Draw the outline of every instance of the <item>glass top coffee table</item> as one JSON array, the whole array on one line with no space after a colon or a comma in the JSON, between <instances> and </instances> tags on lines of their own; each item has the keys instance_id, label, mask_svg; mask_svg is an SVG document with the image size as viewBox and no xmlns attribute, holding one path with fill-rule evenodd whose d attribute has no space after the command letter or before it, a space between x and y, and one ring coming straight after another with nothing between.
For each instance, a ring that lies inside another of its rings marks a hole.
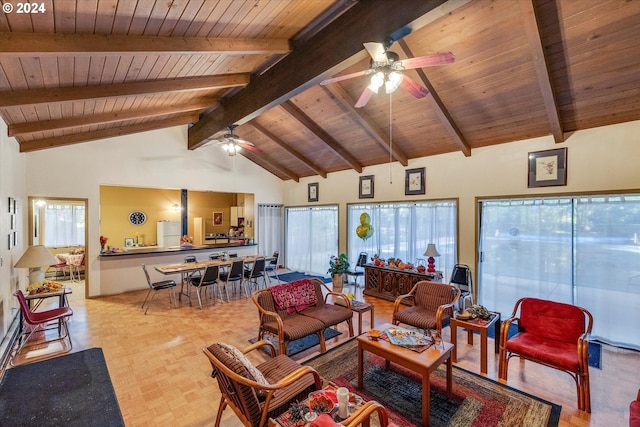
<instances>
[{"instance_id":1,"label":"glass top coffee table","mask_svg":"<svg viewBox=\"0 0 640 427\"><path fill-rule=\"evenodd\" d=\"M365 334L357 337L358 345L358 389L363 389L363 373L364 351L377 355L385 359L385 366L388 370L391 362L396 363L422 376L422 426L428 426L430 414L430 374L438 368L442 363L446 361L446 393L449 398L452 394L452 350L454 346L450 343L442 341L438 348L433 345L423 351L419 352L393 344L386 340L381 338L376 341ZM396 326L390 324L383 324L378 328L382 331Z\"/></svg>"}]
</instances>

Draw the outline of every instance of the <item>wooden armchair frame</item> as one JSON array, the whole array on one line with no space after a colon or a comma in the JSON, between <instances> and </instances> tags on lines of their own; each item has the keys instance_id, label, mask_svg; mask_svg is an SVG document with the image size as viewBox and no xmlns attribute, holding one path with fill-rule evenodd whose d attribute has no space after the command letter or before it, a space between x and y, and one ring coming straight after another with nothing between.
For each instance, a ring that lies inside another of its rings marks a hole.
<instances>
[{"instance_id":1,"label":"wooden armchair frame","mask_svg":"<svg viewBox=\"0 0 640 427\"><path fill-rule=\"evenodd\" d=\"M443 318L445 314L445 310L450 310L451 314L453 314L453 308L455 305L461 294L460 288L452 285L435 282L425 281L421 281L416 283L409 293L397 297L394 304L393 317L393 324L405 323L396 319L396 313L402 311L402 304L408 300L412 305L416 305L416 294L419 287L424 286L430 286L445 287L451 290L452 298L450 303L439 305L435 311L435 327L440 334L442 334ZM417 327L419 325L410 324Z\"/></svg>"},{"instance_id":2,"label":"wooden armchair frame","mask_svg":"<svg viewBox=\"0 0 640 427\"><path fill-rule=\"evenodd\" d=\"M389 424L387 411L385 407L376 401L367 401L364 405L342 422L345 427L356 427L362 424L368 426L372 414L377 413L380 426L385 427Z\"/></svg>"},{"instance_id":3,"label":"wooden armchair frame","mask_svg":"<svg viewBox=\"0 0 640 427\"><path fill-rule=\"evenodd\" d=\"M570 370L565 368L548 362L541 359L535 355L536 351L533 347L531 353L510 351L505 347L509 339L508 335L510 326L514 322L519 323L520 317L516 316L521 307L522 302L526 300L532 300L535 298L521 298L516 303L510 318L502 322L500 333L499 367L498 370L499 382L507 383L508 369L508 363L511 357L517 356L543 365L563 371L569 374L575 380L578 399L578 408L588 413L591 413L590 398L590 389L588 363L588 355L589 357L588 345L593 323L593 318L590 312L584 308L567 304L555 303L574 307L582 312L585 317L585 331L578 339L576 344L577 358L577 370ZM541 301L554 303L554 302L541 300Z\"/></svg>"},{"instance_id":4,"label":"wooden armchair frame","mask_svg":"<svg viewBox=\"0 0 640 427\"><path fill-rule=\"evenodd\" d=\"M302 366L293 372L283 377L276 384L265 385L246 378L230 369L215 356L206 346L203 351L210 361L213 367L219 371L217 378L220 384L221 398L215 424L216 427L220 426L222 414L228 405L234 412L245 426L250 427L254 426L245 411L250 409L237 389L236 384L243 385L252 388L257 392L262 389L266 394L264 401L260 402L261 410L261 416L258 426L262 427L267 425L269 413L278 407L270 407L275 392L293 384L304 376L313 375L315 390L322 389L322 380L317 371L308 366ZM267 347L272 357L276 357L276 350L273 344L265 340L261 340L241 350L242 354L247 354L262 347Z\"/></svg>"}]
</instances>

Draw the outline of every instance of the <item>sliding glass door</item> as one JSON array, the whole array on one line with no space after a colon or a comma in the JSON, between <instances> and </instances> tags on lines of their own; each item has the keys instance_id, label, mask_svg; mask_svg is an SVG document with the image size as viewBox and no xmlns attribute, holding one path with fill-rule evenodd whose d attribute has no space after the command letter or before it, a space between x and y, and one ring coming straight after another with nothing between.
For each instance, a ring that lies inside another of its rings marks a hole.
<instances>
[{"instance_id":1,"label":"sliding glass door","mask_svg":"<svg viewBox=\"0 0 640 427\"><path fill-rule=\"evenodd\" d=\"M314 207L286 208L286 264L288 269L309 274L324 276L328 270L330 256L338 254L338 206L324 206L322 207Z\"/></svg>"},{"instance_id":2,"label":"sliding glass door","mask_svg":"<svg viewBox=\"0 0 640 427\"><path fill-rule=\"evenodd\" d=\"M640 198L637 194L628 196L572 197L481 201L480 231L479 302L506 315L510 314L517 299L527 296L574 304L587 308L594 316L593 335L603 341L624 346L640 348L640 311L636 308L640 305Z\"/></svg>"}]
</instances>

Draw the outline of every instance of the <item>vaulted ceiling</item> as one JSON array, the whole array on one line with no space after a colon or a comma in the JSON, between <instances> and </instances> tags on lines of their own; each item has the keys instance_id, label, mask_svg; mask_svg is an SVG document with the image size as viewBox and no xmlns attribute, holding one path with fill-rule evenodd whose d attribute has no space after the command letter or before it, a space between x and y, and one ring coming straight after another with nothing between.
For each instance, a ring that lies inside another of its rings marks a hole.
<instances>
[{"instance_id":1,"label":"vaulted ceiling","mask_svg":"<svg viewBox=\"0 0 640 427\"><path fill-rule=\"evenodd\" d=\"M52 148L179 125L189 124L187 149L196 150L229 125L238 124L236 133L258 150L241 150L242 155L284 180L352 169L361 173L364 167L394 161L407 165L410 159L452 152L471 157L475 148L549 135L558 143L568 141L572 131L640 119L640 1L608 0L405 0L401 2L382 0L127 0L49 0L30 13L18 13L16 1L13 11L0 14L0 115L23 152ZM327 78L369 69L369 57L362 43L382 40L389 36L396 41L390 48L403 59L443 52L453 52L455 63L405 71L406 75L428 89L430 95L418 100L402 89L374 95L364 108L353 108L371 77L362 76L326 85L319 84Z\"/></svg>"}]
</instances>

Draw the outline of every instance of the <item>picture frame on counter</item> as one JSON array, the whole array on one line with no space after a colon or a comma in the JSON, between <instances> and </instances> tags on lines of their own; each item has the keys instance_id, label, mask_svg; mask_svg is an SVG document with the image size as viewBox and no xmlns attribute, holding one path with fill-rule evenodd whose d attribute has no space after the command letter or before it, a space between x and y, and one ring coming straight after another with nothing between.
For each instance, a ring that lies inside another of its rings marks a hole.
<instances>
[{"instance_id":1,"label":"picture frame on counter","mask_svg":"<svg viewBox=\"0 0 640 427\"><path fill-rule=\"evenodd\" d=\"M127 247L133 247L134 245L134 239L132 238L125 238L124 241L124 246Z\"/></svg>"},{"instance_id":2,"label":"picture frame on counter","mask_svg":"<svg viewBox=\"0 0 640 427\"><path fill-rule=\"evenodd\" d=\"M370 175L364 176L359 177L359 199L374 198L374 175Z\"/></svg>"}]
</instances>

